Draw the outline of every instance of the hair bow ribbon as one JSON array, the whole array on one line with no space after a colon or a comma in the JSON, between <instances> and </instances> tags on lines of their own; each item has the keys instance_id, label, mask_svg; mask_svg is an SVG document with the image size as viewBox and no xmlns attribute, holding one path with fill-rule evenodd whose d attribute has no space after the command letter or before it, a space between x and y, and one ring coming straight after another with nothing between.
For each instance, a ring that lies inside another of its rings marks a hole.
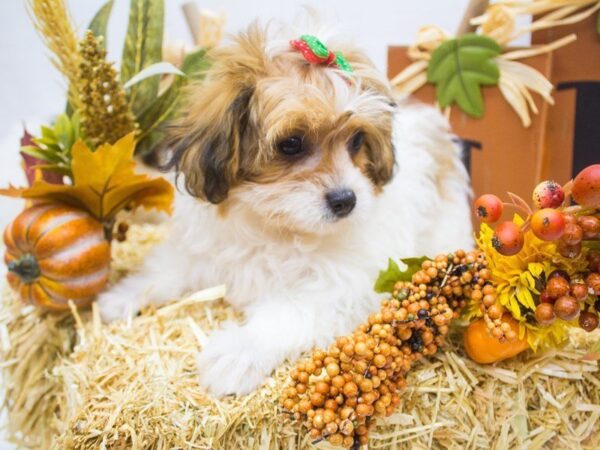
<instances>
[{"instance_id":1,"label":"hair bow ribbon","mask_svg":"<svg viewBox=\"0 0 600 450\"><path fill-rule=\"evenodd\" d=\"M291 40L290 45L300 52L309 64L321 64L336 67L346 72L351 72L353 71L352 67L341 52L334 52L328 49L319 39L312 35L301 35L299 40Z\"/></svg>"}]
</instances>

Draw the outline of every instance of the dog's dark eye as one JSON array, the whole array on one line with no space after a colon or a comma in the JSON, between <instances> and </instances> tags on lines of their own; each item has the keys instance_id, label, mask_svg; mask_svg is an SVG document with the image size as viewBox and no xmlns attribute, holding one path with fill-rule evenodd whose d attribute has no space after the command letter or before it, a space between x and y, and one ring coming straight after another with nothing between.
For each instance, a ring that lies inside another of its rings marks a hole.
<instances>
[{"instance_id":1,"label":"dog's dark eye","mask_svg":"<svg viewBox=\"0 0 600 450\"><path fill-rule=\"evenodd\" d=\"M356 133L355 133L351 139L349 143L349 148L350 152L354 154L358 152L362 146L364 142L365 137L364 132L360 131Z\"/></svg>"},{"instance_id":2,"label":"dog's dark eye","mask_svg":"<svg viewBox=\"0 0 600 450\"><path fill-rule=\"evenodd\" d=\"M304 147L302 138L297 136L292 136L280 141L277 145L278 150L282 153L289 156L294 156L299 154L304 151Z\"/></svg>"}]
</instances>

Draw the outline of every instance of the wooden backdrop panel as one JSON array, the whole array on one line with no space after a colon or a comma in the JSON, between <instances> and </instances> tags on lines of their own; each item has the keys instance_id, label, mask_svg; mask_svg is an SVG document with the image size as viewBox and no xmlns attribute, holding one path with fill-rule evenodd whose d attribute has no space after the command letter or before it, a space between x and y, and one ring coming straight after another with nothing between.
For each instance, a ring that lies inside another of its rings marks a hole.
<instances>
[{"instance_id":1,"label":"wooden backdrop panel","mask_svg":"<svg viewBox=\"0 0 600 450\"><path fill-rule=\"evenodd\" d=\"M483 91L485 110L485 115L480 119L471 118L456 107L451 108L450 122L454 133L466 142L469 149L470 171L475 197L484 193L495 193L502 196L508 191L514 192L526 199L530 199L533 188L541 179L544 168L544 160L546 141L546 120L548 113L548 105L539 97L534 98L539 109L539 115L532 115L532 125L526 129L514 111L506 101L497 87L485 87ZM390 79L411 63L406 47L388 47L388 75ZM539 71L548 78L552 68L552 55L546 54L520 60ZM414 93L414 98L433 105L435 97L435 87L428 84ZM546 161L547 171L553 167ZM562 172L556 174L558 179Z\"/></svg>"}]
</instances>

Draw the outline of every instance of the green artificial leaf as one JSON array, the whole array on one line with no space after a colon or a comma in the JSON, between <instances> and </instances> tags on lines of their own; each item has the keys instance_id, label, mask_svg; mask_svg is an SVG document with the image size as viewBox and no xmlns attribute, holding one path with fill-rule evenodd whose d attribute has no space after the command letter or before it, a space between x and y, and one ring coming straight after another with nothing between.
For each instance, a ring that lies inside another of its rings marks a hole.
<instances>
[{"instance_id":1,"label":"green artificial leaf","mask_svg":"<svg viewBox=\"0 0 600 450\"><path fill-rule=\"evenodd\" d=\"M55 153L46 149L34 146L23 146L20 148L21 152L44 161L55 163L59 163L63 160Z\"/></svg>"},{"instance_id":2,"label":"green artificial leaf","mask_svg":"<svg viewBox=\"0 0 600 450\"><path fill-rule=\"evenodd\" d=\"M37 164L38 167L64 175L71 176L71 149L80 136L80 120L78 114L69 117L65 114L61 114L56 119L52 127L41 126L41 137L32 137L32 144L23 145L20 152L38 159L46 163L45 165Z\"/></svg>"},{"instance_id":3,"label":"green artificial leaf","mask_svg":"<svg viewBox=\"0 0 600 450\"><path fill-rule=\"evenodd\" d=\"M441 107L446 107L455 102L467 115L478 118L483 115L484 109L481 85L497 85L500 73L494 58L501 53L501 48L495 40L481 35L467 34L459 38L449 40L440 45L433 53L427 69L427 81L436 85L436 98Z\"/></svg>"},{"instance_id":4,"label":"green artificial leaf","mask_svg":"<svg viewBox=\"0 0 600 450\"><path fill-rule=\"evenodd\" d=\"M74 109L70 102L67 100L64 113L70 116L74 113Z\"/></svg>"},{"instance_id":5,"label":"green artificial leaf","mask_svg":"<svg viewBox=\"0 0 600 450\"><path fill-rule=\"evenodd\" d=\"M71 125L73 129L73 141L71 145L71 146L81 138L81 125L79 113L76 112L70 116L71 121Z\"/></svg>"},{"instance_id":6,"label":"green artificial leaf","mask_svg":"<svg viewBox=\"0 0 600 450\"><path fill-rule=\"evenodd\" d=\"M181 66L181 70L189 77L193 79L199 79L203 78L205 71L210 68L211 64L210 60L206 57L206 49L201 48L190 53L185 56Z\"/></svg>"},{"instance_id":7,"label":"green artificial leaf","mask_svg":"<svg viewBox=\"0 0 600 450\"><path fill-rule=\"evenodd\" d=\"M41 128L42 137L50 142L54 143L58 143L53 129L49 127L42 125Z\"/></svg>"},{"instance_id":8,"label":"green artificial leaf","mask_svg":"<svg viewBox=\"0 0 600 450\"><path fill-rule=\"evenodd\" d=\"M144 155L149 152L157 145L161 142L165 135L162 125L171 120L175 117L180 98L180 92L183 87L192 80L199 80L203 78L206 70L210 67L210 62L206 56L206 49L200 49L186 55L182 63L181 70L188 78L175 78L169 88L150 104L136 119L141 131L136 149L136 153Z\"/></svg>"},{"instance_id":9,"label":"green artificial leaf","mask_svg":"<svg viewBox=\"0 0 600 450\"><path fill-rule=\"evenodd\" d=\"M157 127L147 134L141 139L136 147L136 154L140 155L144 158L151 155L153 151L160 147L166 138L166 131L161 127ZM154 161L149 163L151 165L155 164L155 159L151 157L150 161Z\"/></svg>"},{"instance_id":10,"label":"green artificial leaf","mask_svg":"<svg viewBox=\"0 0 600 450\"><path fill-rule=\"evenodd\" d=\"M175 112L178 103L181 86L185 83L181 78L173 81L171 85L164 93L148 106L137 119L141 132L138 141L136 153L141 154L145 154L152 150L155 145L165 136L160 126L172 118Z\"/></svg>"},{"instance_id":11,"label":"green artificial leaf","mask_svg":"<svg viewBox=\"0 0 600 450\"><path fill-rule=\"evenodd\" d=\"M62 148L71 148L74 142L73 137L73 130L70 119L65 114L61 114L56 120L54 126L54 131L58 145Z\"/></svg>"},{"instance_id":12,"label":"green artificial leaf","mask_svg":"<svg viewBox=\"0 0 600 450\"><path fill-rule=\"evenodd\" d=\"M389 293L393 292L396 282L401 281L410 281L415 273L421 268L421 264L428 258L424 256L417 258L405 258L400 260L406 267L406 269L401 270L397 263L391 258L389 258L387 269L380 272L375 284L374 289L377 293Z\"/></svg>"},{"instance_id":13,"label":"green artificial leaf","mask_svg":"<svg viewBox=\"0 0 600 450\"><path fill-rule=\"evenodd\" d=\"M121 82L124 84L147 67L162 60L162 46L164 27L164 0L131 0L128 26L122 58L121 67ZM160 77L151 77L133 86L128 93L128 99L136 116L148 106L158 96Z\"/></svg>"},{"instance_id":14,"label":"green artificial leaf","mask_svg":"<svg viewBox=\"0 0 600 450\"><path fill-rule=\"evenodd\" d=\"M87 28L97 37L103 36L101 44L102 48L106 48L107 44L107 34L106 32L109 18L114 4L114 0L110 0L104 4L96 14Z\"/></svg>"},{"instance_id":15,"label":"green artificial leaf","mask_svg":"<svg viewBox=\"0 0 600 450\"><path fill-rule=\"evenodd\" d=\"M374 290L378 293L392 292L395 284L397 280L398 280L402 273L397 263L390 257L388 261L388 266L386 270L382 270L379 274L374 287Z\"/></svg>"}]
</instances>

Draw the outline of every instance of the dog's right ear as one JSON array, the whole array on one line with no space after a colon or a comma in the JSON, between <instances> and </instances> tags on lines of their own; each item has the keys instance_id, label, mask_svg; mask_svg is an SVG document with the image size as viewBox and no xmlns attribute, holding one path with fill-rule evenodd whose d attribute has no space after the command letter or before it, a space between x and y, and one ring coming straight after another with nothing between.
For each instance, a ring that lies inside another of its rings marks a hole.
<instances>
[{"instance_id":1,"label":"dog's right ear","mask_svg":"<svg viewBox=\"0 0 600 450\"><path fill-rule=\"evenodd\" d=\"M265 72L264 33L258 26L254 25L245 33L241 35L230 45L214 51L211 55L213 65L202 82L191 85L184 94L185 101L180 118L172 125L169 138L170 160L162 167L173 168L185 178L185 188L192 195L214 203L219 203L226 199L230 189L242 181L243 172L242 167L245 156L242 147L254 128L250 114L255 85L260 75Z\"/></svg>"}]
</instances>

